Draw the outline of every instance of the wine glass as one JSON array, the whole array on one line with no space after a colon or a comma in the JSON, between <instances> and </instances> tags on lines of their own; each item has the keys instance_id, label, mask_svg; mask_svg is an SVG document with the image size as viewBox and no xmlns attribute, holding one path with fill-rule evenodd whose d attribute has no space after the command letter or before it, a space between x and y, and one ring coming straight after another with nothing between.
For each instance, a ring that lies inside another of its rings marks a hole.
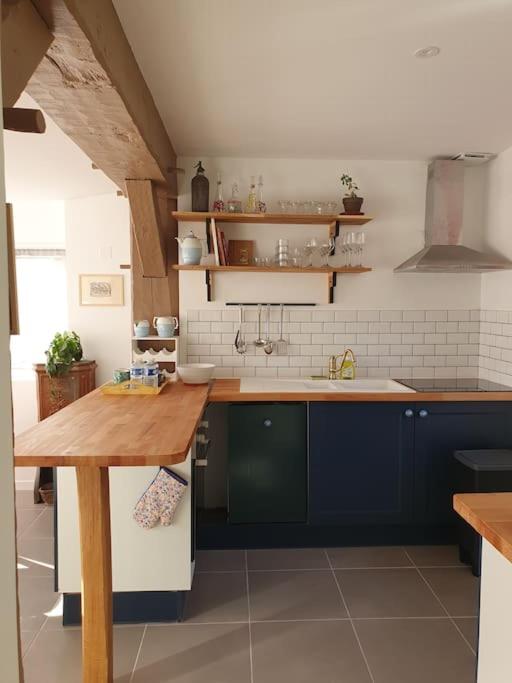
<instances>
[{"instance_id":1,"label":"wine glass","mask_svg":"<svg viewBox=\"0 0 512 683\"><path fill-rule=\"evenodd\" d=\"M347 258L348 261L347 264L348 267L352 267L354 265L352 261L357 249L356 242L356 233L352 231L346 233Z\"/></svg>"},{"instance_id":2,"label":"wine glass","mask_svg":"<svg viewBox=\"0 0 512 683\"><path fill-rule=\"evenodd\" d=\"M361 231L356 234L355 238L356 248L356 265L362 267L363 252L365 241L365 231Z\"/></svg>"},{"instance_id":3,"label":"wine glass","mask_svg":"<svg viewBox=\"0 0 512 683\"><path fill-rule=\"evenodd\" d=\"M322 259L322 266L326 268L329 264L328 261L328 257L333 253L334 249L334 241L331 237L328 241L320 243L319 248L319 252Z\"/></svg>"}]
</instances>

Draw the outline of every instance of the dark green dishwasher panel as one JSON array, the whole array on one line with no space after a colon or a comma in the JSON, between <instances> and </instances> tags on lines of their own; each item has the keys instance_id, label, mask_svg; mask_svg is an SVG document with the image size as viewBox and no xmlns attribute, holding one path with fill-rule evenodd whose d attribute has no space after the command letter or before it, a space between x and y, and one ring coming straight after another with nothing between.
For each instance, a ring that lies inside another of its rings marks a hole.
<instances>
[{"instance_id":1,"label":"dark green dishwasher panel","mask_svg":"<svg viewBox=\"0 0 512 683\"><path fill-rule=\"evenodd\" d=\"M302 403L284 404L271 403L270 404L234 404L229 407L229 423L228 510L230 523L261 523L306 522L307 512L307 405Z\"/></svg>"}]
</instances>

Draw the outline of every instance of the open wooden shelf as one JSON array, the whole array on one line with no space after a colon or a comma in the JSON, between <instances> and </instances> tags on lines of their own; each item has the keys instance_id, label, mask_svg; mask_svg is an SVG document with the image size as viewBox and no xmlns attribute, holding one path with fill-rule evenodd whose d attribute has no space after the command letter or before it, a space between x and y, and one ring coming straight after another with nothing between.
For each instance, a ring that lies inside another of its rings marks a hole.
<instances>
[{"instance_id":1,"label":"open wooden shelf","mask_svg":"<svg viewBox=\"0 0 512 683\"><path fill-rule=\"evenodd\" d=\"M370 272L372 269L368 267L358 266L301 267L291 266L245 266L239 265L227 266L202 264L200 265L193 265L175 264L171 267L176 270L191 271L239 272L249 273L251 272L284 273L317 274L348 273L359 273Z\"/></svg>"},{"instance_id":2,"label":"open wooden shelf","mask_svg":"<svg viewBox=\"0 0 512 683\"><path fill-rule=\"evenodd\" d=\"M193 212L173 211L172 215L177 221L204 222L213 218L217 222L264 224L312 225L329 225L336 222L343 225L361 226L372 220L372 217L367 215L355 215L335 214L331 215L321 214L296 214L274 213L238 213L216 212Z\"/></svg>"}]
</instances>

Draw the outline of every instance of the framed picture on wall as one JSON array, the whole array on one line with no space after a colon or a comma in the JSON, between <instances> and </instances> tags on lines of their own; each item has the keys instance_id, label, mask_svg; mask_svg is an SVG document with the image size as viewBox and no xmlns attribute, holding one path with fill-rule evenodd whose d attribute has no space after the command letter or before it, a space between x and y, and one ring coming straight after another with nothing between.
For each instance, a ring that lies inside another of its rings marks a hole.
<instances>
[{"instance_id":1,"label":"framed picture on wall","mask_svg":"<svg viewBox=\"0 0 512 683\"><path fill-rule=\"evenodd\" d=\"M124 283L122 274L113 274L109 275L99 274L81 274L79 277L79 291L80 305L89 306L124 306Z\"/></svg>"}]
</instances>

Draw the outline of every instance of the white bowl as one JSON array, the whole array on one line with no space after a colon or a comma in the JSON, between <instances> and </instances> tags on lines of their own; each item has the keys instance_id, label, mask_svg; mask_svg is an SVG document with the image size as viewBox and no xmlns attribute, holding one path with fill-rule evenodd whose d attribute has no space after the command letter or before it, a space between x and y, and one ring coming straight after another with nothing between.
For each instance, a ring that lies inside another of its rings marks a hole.
<instances>
[{"instance_id":1,"label":"white bowl","mask_svg":"<svg viewBox=\"0 0 512 683\"><path fill-rule=\"evenodd\" d=\"M207 363L191 363L178 366L178 373L182 381L187 384L203 384L208 383L212 376L215 365Z\"/></svg>"}]
</instances>

